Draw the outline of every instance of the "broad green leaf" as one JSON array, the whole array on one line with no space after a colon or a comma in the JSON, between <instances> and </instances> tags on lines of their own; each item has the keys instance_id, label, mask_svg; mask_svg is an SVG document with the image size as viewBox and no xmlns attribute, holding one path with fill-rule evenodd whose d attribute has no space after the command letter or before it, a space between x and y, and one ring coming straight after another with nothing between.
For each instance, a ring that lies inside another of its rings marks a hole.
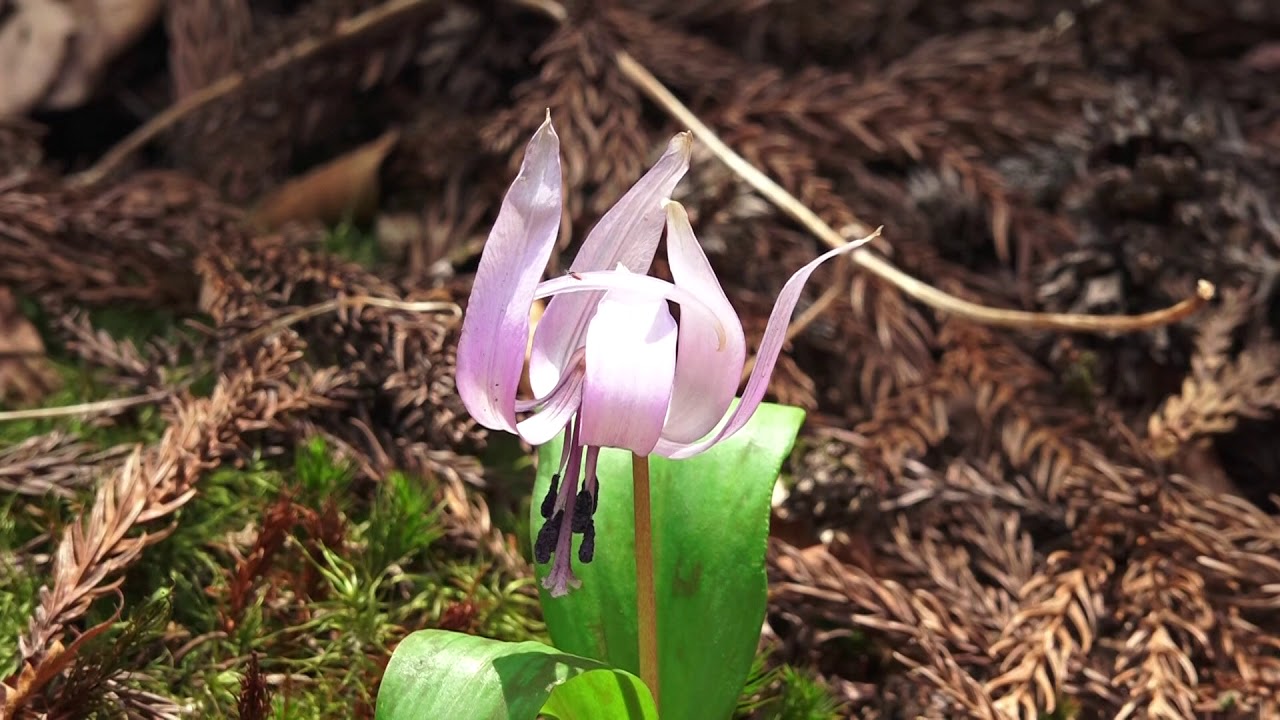
<instances>
[{"instance_id":1,"label":"broad green leaf","mask_svg":"<svg viewBox=\"0 0 1280 720\"><path fill-rule=\"evenodd\" d=\"M805 414L797 408L764 404L742 431L701 455L680 462L651 457L651 489L659 627L660 701L663 720L717 720L730 717L750 669L766 609L765 559L772 490L781 467L792 447ZM597 537L593 563L577 563L575 536L574 568L583 586L560 599L541 589L544 614L554 643L563 650L602 661L637 674L638 662L631 462L628 452L604 449L599 460L600 499L595 521ZM543 522L538 510L558 463L562 442L553 440L540 448L539 472L532 505L532 533L535 538ZM550 565L536 567L540 581Z\"/></svg>"},{"instance_id":2,"label":"broad green leaf","mask_svg":"<svg viewBox=\"0 0 1280 720\"><path fill-rule=\"evenodd\" d=\"M539 716L559 720L656 720L657 716L649 691L637 677L624 671L612 669L598 661L566 654L539 642L512 643L442 630L423 630L406 637L395 650L379 688L376 710L376 720L533 720Z\"/></svg>"}]
</instances>

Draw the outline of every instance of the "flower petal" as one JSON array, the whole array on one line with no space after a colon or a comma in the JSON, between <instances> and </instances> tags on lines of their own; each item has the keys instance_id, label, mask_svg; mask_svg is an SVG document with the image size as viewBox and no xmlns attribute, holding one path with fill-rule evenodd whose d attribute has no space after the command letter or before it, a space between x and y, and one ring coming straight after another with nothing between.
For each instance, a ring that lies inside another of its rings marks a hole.
<instances>
[{"instance_id":1,"label":"flower petal","mask_svg":"<svg viewBox=\"0 0 1280 720\"><path fill-rule=\"evenodd\" d=\"M723 418L738 390L746 353L745 336L737 315L724 293L705 254L698 243L683 206L670 200L667 204L667 252L674 284L698 297L714 314L707 313L698 305L682 305L672 401L662 438L676 442L692 442L705 436Z\"/></svg>"},{"instance_id":2,"label":"flower petal","mask_svg":"<svg viewBox=\"0 0 1280 720\"><path fill-rule=\"evenodd\" d=\"M680 304L682 308L696 305L701 312L716 315L702 299L688 290L656 277L615 270L578 273L551 278L538 284L533 299L537 299L568 294L620 290L654 300L668 300ZM719 343L725 340L725 328L717 325L715 329Z\"/></svg>"},{"instance_id":3,"label":"flower petal","mask_svg":"<svg viewBox=\"0 0 1280 720\"><path fill-rule=\"evenodd\" d=\"M829 259L855 250L873 238L872 235L825 253L798 270L783 287L772 311L757 356L756 363L739 403L720 425L719 429L707 437L693 443L681 443L663 439L656 446L654 451L665 458L682 459L696 455L735 433L746 425L764 397L773 370L784 343L788 324L806 282L814 270Z\"/></svg>"},{"instance_id":4,"label":"flower petal","mask_svg":"<svg viewBox=\"0 0 1280 720\"><path fill-rule=\"evenodd\" d=\"M539 411L517 423L516 429L521 438L533 445L541 445L552 440L569 421L580 407L583 395L584 373L576 368L567 372L565 380L550 397L545 399L543 406Z\"/></svg>"},{"instance_id":5,"label":"flower petal","mask_svg":"<svg viewBox=\"0 0 1280 720\"><path fill-rule=\"evenodd\" d=\"M648 455L658 441L669 406L676 360L677 327L665 301L626 291L610 291L601 299L587 331L585 379L583 389L580 422L581 441L584 445L624 448L641 455Z\"/></svg>"},{"instance_id":6,"label":"flower petal","mask_svg":"<svg viewBox=\"0 0 1280 720\"><path fill-rule=\"evenodd\" d=\"M611 270L620 263L632 273L648 273L660 239L665 215L662 204L688 169L692 139L687 132L672 137L665 152L650 170L636 182L600 220L588 235L570 267L573 272ZM594 294L552 299L538 323L530 358L529 377L534 394L540 396L554 386L565 368L569 355L581 345L592 312L601 295Z\"/></svg>"},{"instance_id":7,"label":"flower petal","mask_svg":"<svg viewBox=\"0 0 1280 720\"><path fill-rule=\"evenodd\" d=\"M515 400L522 370L529 329L529 310L535 289L549 259L558 233L562 209L561 174L558 138L548 117L527 146L521 169L507 193L484 248L474 282L459 339L456 384L465 408L482 425L494 430L516 431Z\"/></svg>"},{"instance_id":8,"label":"flower petal","mask_svg":"<svg viewBox=\"0 0 1280 720\"><path fill-rule=\"evenodd\" d=\"M633 273L647 274L657 249L665 219L663 204L688 169L692 144L691 134L687 132L673 136L664 153L649 171L634 184L600 220L588 235L570 267L571 271L611 270L620 263Z\"/></svg>"},{"instance_id":9,"label":"flower petal","mask_svg":"<svg viewBox=\"0 0 1280 720\"><path fill-rule=\"evenodd\" d=\"M547 403L552 397L557 395L565 385L574 378L575 374L572 370L584 362L585 350L580 348L571 357L569 363L570 370L563 375L558 383L547 396L541 398L525 399L515 399L515 411L519 413L534 411Z\"/></svg>"}]
</instances>

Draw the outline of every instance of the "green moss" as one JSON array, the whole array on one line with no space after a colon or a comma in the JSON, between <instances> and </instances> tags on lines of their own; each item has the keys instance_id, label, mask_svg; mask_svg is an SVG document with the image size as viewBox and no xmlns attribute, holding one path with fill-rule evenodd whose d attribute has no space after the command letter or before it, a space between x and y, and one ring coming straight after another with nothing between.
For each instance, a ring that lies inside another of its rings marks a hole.
<instances>
[{"instance_id":1,"label":"green moss","mask_svg":"<svg viewBox=\"0 0 1280 720\"><path fill-rule=\"evenodd\" d=\"M428 483L397 472L389 475L380 485L375 499L371 506L368 519L361 527L366 550L363 555L366 573L372 574L396 564L414 564L419 558L442 534L439 513L435 506L434 487Z\"/></svg>"},{"instance_id":2,"label":"green moss","mask_svg":"<svg viewBox=\"0 0 1280 720\"><path fill-rule=\"evenodd\" d=\"M832 694L830 690L820 683L812 675L783 664L779 669L782 688L772 717L778 720L833 720L840 717L840 703Z\"/></svg>"},{"instance_id":3,"label":"green moss","mask_svg":"<svg viewBox=\"0 0 1280 720\"><path fill-rule=\"evenodd\" d=\"M257 654L262 672L290 680L272 686L273 717L312 719L353 716L358 707L371 707L383 666L398 639L419 628L448 625L486 636L512 640L546 639L535 596L526 580L504 575L492 561L440 543L445 534L434 484L405 474L393 474L373 487L354 482L350 465L336 460L320 439L304 444L290 460L282 463L257 458L242 469L220 469L200 481L199 494L179 512L174 533L146 552L145 559L129 575L123 589L132 607L163 588L172 596L172 640L147 659L148 688L195 704L198 717L233 717L249 655ZM237 565L274 504L292 501L295 521L273 560L265 564L249 593L247 606L232 613L227 602ZM330 546L309 530L317 522L339 523L340 539ZM29 607L20 605L9 614L24 623ZM340 508L321 520L326 507Z\"/></svg>"},{"instance_id":4,"label":"green moss","mask_svg":"<svg viewBox=\"0 0 1280 720\"><path fill-rule=\"evenodd\" d=\"M735 715L739 718L777 720L834 720L841 717L841 704L830 691L811 674L784 664L768 670L768 651L756 655Z\"/></svg>"},{"instance_id":5,"label":"green moss","mask_svg":"<svg viewBox=\"0 0 1280 720\"><path fill-rule=\"evenodd\" d=\"M348 496L347 490L355 473L351 465L332 456L323 438L316 437L301 445L295 455L293 471L301 491L303 501L315 503L331 498L339 501L345 507Z\"/></svg>"},{"instance_id":6,"label":"green moss","mask_svg":"<svg viewBox=\"0 0 1280 720\"><path fill-rule=\"evenodd\" d=\"M20 658L17 643L10 641L26 631L29 619L38 601L38 593L44 574L33 569L24 567L4 549L13 547L6 538L0 539L4 544L0 551L0 636L6 639L0 645L0 677L7 677L17 670ZM0 515L0 526L4 525L4 517Z\"/></svg>"},{"instance_id":7,"label":"green moss","mask_svg":"<svg viewBox=\"0 0 1280 720\"><path fill-rule=\"evenodd\" d=\"M331 229L325 236L324 247L327 252L343 257L366 267L375 267L382 259L376 236L372 231L363 230L351 222L343 222Z\"/></svg>"},{"instance_id":8,"label":"green moss","mask_svg":"<svg viewBox=\"0 0 1280 720\"><path fill-rule=\"evenodd\" d=\"M1071 698L1063 696L1059 696L1054 713L1041 713L1041 720L1073 720L1079 716L1079 706Z\"/></svg>"},{"instance_id":9,"label":"green moss","mask_svg":"<svg viewBox=\"0 0 1280 720\"><path fill-rule=\"evenodd\" d=\"M508 576L490 559L446 542L438 488L431 480L394 472L379 483L357 482L352 465L337 459L321 438L306 442L287 458L252 456L236 467L228 463L198 479L195 496L169 518L149 524L146 531L167 533L127 573L122 584L124 617L114 597L94 603L79 629L107 623L105 632L84 649L84 660L57 693L71 693L85 717L104 696L104 680L132 670L127 683L192 705L197 717L234 717L249 656L257 655L262 672L285 681L271 684L273 717L312 720L347 716L370 708L384 664L400 637L421 628L445 626L507 640L546 639L536 598L527 580ZM16 638L25 630L47 572L18 549L47 533L54 539L94 497L88 488L77 498L7 496L0 500L0 634L0 677L17 670ZM157 407L140 406L108 422L72 417L0 423L0 442L8 446L57 429L99 448L158 441L166 427ZM103 372L86 366L51 342L50 320L28 302L27 313L43 331L61 386L40 403L49 408L121 396ZM113 308L92 312L93 326L139 344L158 338L176 340L186 331L172 312ZM342 227L329 238L335 249L363 263L377 260L374 239ZM496 467L510 474L512 488L528 488L529 457L517 448L502 448ZM257 565L248 565L261 529L270 522L286 522L274 553ZM192 367L166 369L206 393L213 381ZM494 515L512 523L526 522L527 508L498 507ZM527 491L508 494L527 503Z\"/></svg>"},{"instance_id":10,"label":"green moss","mask_svg":"<svg viewBox=\"0 0 1280 720\"><path fill-rule=\"evenodd\" d=\"M218 608L207 589L225 583L229 567L227 554L218 548L232 536L254 526L264 510L280 492L285 482L283 473L256 457L244 469L222 468L201 479L196 496L177 512L172 535L146 551L146 560L133 568L124 587L128 597L138 593L148 593L157 588L171 588L176 599L175 620L183 624L212 631L216 628Z\"/></svg>"}]
</instances>

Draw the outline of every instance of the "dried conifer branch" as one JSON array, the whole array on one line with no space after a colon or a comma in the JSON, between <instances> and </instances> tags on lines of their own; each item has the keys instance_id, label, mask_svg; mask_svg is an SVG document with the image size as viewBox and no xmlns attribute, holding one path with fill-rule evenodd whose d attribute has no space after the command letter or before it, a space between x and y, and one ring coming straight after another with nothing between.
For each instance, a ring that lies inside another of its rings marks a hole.
<instances>
[{"instance_id":1,"label":"dried conifer branch","mask_svg":"<svg viewBox=\"0 0 1280 720\"><path fill-rule=\"evenodd\" d=\"M211 189L177 173L145 171L85 193L35 184L0 193L0 280L22 293L39 299L53 310L71 303L98 306L122 301L151 307L164 306L176 309L189 306L193 299L190 260L210 238L223 235L240 213L219 203Z\"/></svg>"},{"instance_id":2,"label":"dried conifer branch","mask_svg":"<svg viewBox=\"0 0 1280 720\"><path fill-rule=\"evenodd\" d=\"M300 322L342 309L357 309L368 306L419 313L447 313L459 320L462 316L462 308L455 303L447 301L405 301L366 295L350 297L341 297L315 304L287 314L261 328L237 339L236 345L246 346L270 336Z\"/></svg>"},{"instance_id":3,"label":"dried conifer branch","mask_svg":"<svg viewBox=\"0 0 1280 720\"><path fill-rule=\"evenodd\" d=\"M890 283L910 297L943 312L992 326L1104 334L1146 330L1177 322L1190 315L1214 297L1214 286L1207 281L1200 280L1193 296L1165 309L1137 315L1115 316L1082 315L1067 313L1040 313L994 308L959 298L912 277L869 250L863 249L850 254L850 259L857 265ZM687 126L722 162L779 208L828 245L834 247L844 245L850 237L864 236L879 232L857 219L841 231L836 231L803 203L729 147L658 79L625 50L618 50L613 58L619 70L655 102L681 123ZM515 0L518 4L535 9L558 22L565 22L569 15L563 6L553 0Z\"/></svg>"},{"instance_id":4,"label":"dried conifer branch","mask_svg":"<svg viewBox=\"0 0 1280 720\"><path fill-rule=\"evenodd\" d=\"M1249 343L1236 357L1230 357L1233 338L1240 326L1244 324L1253 305L1249 292L1243 288L1224 293L1223 305L1204 320L1190 371L1184 379L1180 393L1168 398L1148 420L1148 436L1157 456L1168 459L1197 437L1225 433L1233 430L1240 419L1265 417L1280 407L1280 343L1264 339Z\"/></svg>"},{"instance_id":5,"label":"dried conifer branch","mask_svg":"<svg viewBox=\"0 0 1280 720\"><path fill-rule=\"evenodd\" d=\"M1215 290L1210 282L1201 280L1194 295L1168 308L1138 315L1122 316L1081 315L1066 313L1040 313L993 308L956 297L912 277L864 248L849 255L853 262L890 283L912 298L943 312L992 326L1092 333L1136 332L1174 323L1189 316L1214 297ZM834 247L844 245L849 237L871 235L870 225L857 221L838 233L800 201L722 142L719 137L669 91L662 83L625 51L619 51L615 59L624 75L636 82L647 95L685 125L729 167L779 208L828 245Z\"/></svg>"},{"instance_id":6,"label":"dried conifer branch","mask_svg":"<svg viewBox=\"0 0 1280 720\"><path fill-rule=\"evenodd\" d=\"M979 682L966 671L947 649L926 635L918 641L931 661L931 666L925 664L901 651L894 651L892 657L916 674L924 678L946 695L959 707L964 708L974 720L1006 720L1006 716L992 703L991 698Z\"/></svg>"},{"instance_id":7,"label":"dried conifer branch","mask_svg":"<svg viewBox=\"0 0 1280 720\"><path fill-rule=\"evenodd\" d=\"M67 498L74 497L77 490L91 483L100 464L120 457L129 450L126 445L98 452L73 437L60 432L32 437L16 445L0 450L0 492L34 496L54 495Z\"/></svg>"},{"instance_id":8,"label":"dried conifer branch","mask_svg":"<svg viewBox=\"0 0 1280 720\"><path fill-rule=\"evenodd\" d=\"M442 301L405 301L366 295L334 299L318 303L288 314L256 330L238 338L233 344L237 347L247 347L297 323L342 309L357 309L368 306L420 313L446 313L460 319L462 312L457 303ZM158 390L153 392L131 396L65 406L12 411L0 411L0 423L16 421L68 417L80 417L121 412L129 408L159 402L172 395L173 390Z\"/></svg>"},{"instance_id":9,"label":"dried conifer branch","mask_svg":"<svg viewBox=\"0 0 1280 720\"><path fill-rule=\"evenodd\" d=\"M855 625L909 643L895 657L976 717L1004 720L981 684L955 660L954 655L962 652L969 660L982 657L981 642L962 621L960 612L926 591L909 591L894 581L876 578L840 562L820 546L801 550L771 538L769 558L771 572L781 577L771 578L770 597L787 596L790 604L811 604L817 607L815 612L833 625Z\"/></svg>"},{"instance_id":10,"label":"dried conifer branch","mask_svg":"<svg viewBox=\"0 0 1280 720\"><path fill-rule=\"evenodd\" d=\"M542 44L537 53L542 69L537 77L515 88L513 104L497 113L480 133L489 148L518 162L521 153L513 152L536 128L546 107L555 108L561 139L562 171L567 190L566 200L570 217L582 217L584 208L594 215L602 214L645 169L645 159L651 148L643 124L644 104L635 85L623 77L611 59L619 42L610 24L594 17L584 17L577 23L563 24ZM600 162L601 154L607 155L609 162Z\"/></svg>"},{"instance_id":11,"label":"dried conifer branch","mask_svg":"<svg viewBox=\"0 0 1280 720\"><path fill-rule=\"evenodd\" d=\"M1137 621L1135 630L1126 641L1117 664L1117 673L1113 680L1115 686L1129 689L1129 698L1116 717L1120 720L1144 716L1153 720L1176 720L1195 716L1196 690L1199 680L1190 649L1202 650L1209 645L1208 632L1215 621L1203 593L1203 580L1194 572L1161 555L1151 555L1128 569L1121 581L1122 597L1142 615Z\"/></svg>"},{"instance_id":12,"label":"dried conifer branch","mask_svg":"<svg viewBox=\"0 0 1280 720\"><path fill-rule=\"evenodd\" d=\"M170 376L184 364L200 365L207 354L203 339L194 341L180 337L176 340L152 339L140 347L131 339L118 339L108 332L92 325L88 316L76 309L59 319L57 325L67 350L89 365L110 371L109 382L123 391L156 390L171 386ZM183 350L191 350L191 360L184 363Z\"/></svg>"},{"instance_id":13,"label":"dried conifer branch","mask_svg":"<svg viewBox=\"0 0 1280 720\"><path fill-rule=\"evenodd\" d=\"M71 624L83 616L95 600L115 591L122 581L120 574L140 557L143 550L169 534L165 527L139 533L138 529L166 519L193 497L199 475L244 439L235 432L266 428L278 424L280 415L308 408L332 389L334 373L315 373L298 386L285 381L302 354L297 348L280 343L260 348L246 367L224 376L209 398L189 400L178 407L175 422L153 448L137 448L121 467L104 480L90 509L65 531L55 556L52 583L41 590L39 605L18 645L24 662L19 674L0 687L4 716L11 716L60 673L56 670L70 659L62 656L69 651L61 643Z\"/></svg>"},{"instance_id":14,"label":"dried conifer branch","mask_svg":"<svg viewBox=\"0 0 1280 720\"><path fill-rule=\"evenodd\" d=\"M1049 558L1050 572L1036 574L1020 592L1025 602L1001 638L990 649L991 654L1002 658L1002 674L986 683L986 688L995 698L995 706L1009 716L1022 719L1037 719L1041 712L1054 712L1074 657L1088 653L1095 640L1101 582L1111 569L1112 562L1107 557L1093 567L1059 568L1071 559L1069 553L1061 552Z\"/></svg>"}]
</instances>

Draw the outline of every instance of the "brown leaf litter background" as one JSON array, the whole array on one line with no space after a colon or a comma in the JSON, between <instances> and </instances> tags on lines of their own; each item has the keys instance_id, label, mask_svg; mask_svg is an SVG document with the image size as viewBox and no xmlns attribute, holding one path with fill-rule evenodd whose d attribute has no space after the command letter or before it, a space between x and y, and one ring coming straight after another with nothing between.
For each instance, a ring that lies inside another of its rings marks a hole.
<instances>
[{"instance_id":1,"label":"brown leaf litter background","mask_svg":"<svg viewBox=\"0 0 1280 720\"><path fill-rule=\"evenodd\" d=\"M560 25L534 2L198 1L137 7L37 87L1 82L0 197L0 392L30 402L57 383L41 365L43 346L13 296L38 304L76 358L110 371L120 395L151 393L167 427L151 445L109 450L53 434L0 450L0 492L36 497L96 486L93 502L48 538L45 590L18 643L24 668L0 687L0 703L12 717L76 716L49 687L73 671L89 608L116 603L124 573L166 535L211 469L320 433L375 481L396 468L440 477L452 542L487 553L517 575L530 569L489 516L487 471L474 457L485 441L452 390L457 313L395 310L362 297L463 304L482 241L525 140L550 107L563 141L571 226L560 259L679 128L616 68L614 52L628 51L732 146L835 227L885 225L874 251L946 292L994 306L1057 312L1137 314L1188 298L1202 277L1219 287L1217 300L1185 321L1131 335L1093 336L987 328L916 304L887 282L851 268L825 268L805 293L827 307L795 337L772 382L772 397L811 413L775 512L767 641L785 660L816 668L856 717L1032 718L1064 708L1080 717L1270 717L1280 713L1280 451L1280 220L1280 63L1275 63L1280 7L1246 0L809 2L666 0L572 4ZM753 342L784 279L822 247L701 148L679 191ZM91 326L82 311L120 303L170 310L204 328L198 348L137 347ZM323 252L318 222L366 209L385 260L371 269ZM74 33L61 3L0 2L0 58L21 57L32 48L7 44L25 21L47 33ZM144 120L185 101L192 106L100 179L84 171ZM168 371L185 351L217 367L216 387L198 395ZM164 708L164 699L132 697L135 707Z\"/></svg>"}]
</instances>

